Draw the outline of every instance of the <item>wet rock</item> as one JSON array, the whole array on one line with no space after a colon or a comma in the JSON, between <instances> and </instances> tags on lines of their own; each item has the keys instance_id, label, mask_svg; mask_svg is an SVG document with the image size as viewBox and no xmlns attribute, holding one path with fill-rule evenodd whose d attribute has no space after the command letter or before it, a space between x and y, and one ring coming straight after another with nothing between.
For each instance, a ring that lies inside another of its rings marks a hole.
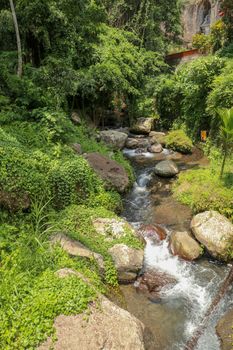
<instances>
[{"instance_id":1,"label":"wet rock","mask_svg":"<svg viewBox=\"0 0 233 350\"><path fill-rule=\"evenodd\" d=\"M76 154L81 155L82 153L82 148L80 144L76 143L75 143L71 146L72 148Z\"/></svg>"},{"instance_id":2,"label":"wet rock","mask_svg":"<svg viewBox=\"0 0 233 350\"><path fill-rule=\"evenodd\" d=\"M233 309L231 309L220 319L216 327L216 331L221 341L221 350L232 350L233 338L233 329L232 331L233 323Z\"/></svg>"},{"instance_id":3,"label":"wet rock","mask_svg":"<svg viewBox=\"0 0 233 350\"><path fill-rule=\"evenodd\" d=\"M161 153L163 150L163 148L161 144L154 144L148 147L148 151L152 153Z\"/></svg>"},{"instance_id":4,"label":"wet rock","mask_svg":"<svg viewBox=\"0 0 233 350\"><path fill-rule=\"evenodd\" d=\"M135 153L140 155L141 154L147 151L143 148L138 148L135 152Z\"/></svg>"},{"instance_id":5,"label":"wet rock","mask_svg":"<svg viewBox=\"0 0 233 350\"><path fill-rule=\"evenodd\" d=\"M162 132L151 131L149 135L152 144L154 143L158 143L162 145L163 147L165 144L165 138L166 134Z\"/></svg>"},{"instance_id":6,"label":"wet rock","mask_svg":"<svg viewBox=\"0 0 233 350\"><path fill-rule=\"evenodd\" d=\"M137 290L144 293L148 294L148 296L158 298L160 297L161 290L165 287L169 288L175 285L177 282L175 278L169 274L165 273L167 272L152 270L148 270L150 271L147 271L141 276L137 279L136 286Z\"/></svg>"},{"instance_id":7,"label":"wet rock","mask_svg":"<svg viewBox=\"0 0 233 350\"><path fill-rule=\"evenodd\" d=\"M181 153L176 152L172 152L167 156L167 160L181 160L183 156Z\"/></svg>"},{"instance_id":8,"label":"wet rock","mask_svg":"<svg viewBox=\"0 0 233 350\"><path fill-rule=\"evenodd\" d=\"M128 135L122 132L117 131L113 130L107 130L105 131L101 131L100 134L100 139L113 149L115 150L119 150L123 149L126 143L126 141L128 137Z\"/></svg>"},{"instance_id":9,"label":"wet rock","mask_svg":"<svg viewBox=\"0 0 233 350\"><path fill-rule=\"evenodd\" d=\"M202 255L202 249L200 245L198 244L196 240L194 240L188 232L184 231L185 232L173 232L170 238L170 246L173 254L178 256L186 260L192 261L198 258Z\"/></svg>"},{"instance_id":10,"label":"wet rock","mask_svg":"<svg viewBox=\"0 0 233 350\"><path fill-rule=\"evenodd\" d=\"M131 225L126 221L122 219L120 220L118 219L98 218L92 220L92 223L97 233L106 237L107 238L105 239L110 241L114 239L118 239L124 237L128 234L130 234L134 236L139 238L139 236L138 232L134 229L132 225Z\"/></svg>"},{"instance_id":11,"label":"wet rock","mask_svg":"<svg viewBox=\"0 0 233 350\"><path fill-rule=\"evenodd\" d=\"M161 240L165 240L167 236L167 234L165 229L158 225L142 225L139 229L140 234L145 238L149 238L153 240L153 239L158 240L158 238L161 242Z\"/></svg>"},{"instance_id":12,"label":"wet rock","mask_svg":"<svg viewBox=\"0 0 233 350\"><path fill-rule=\"evenodd\" d=\"M194 216L191 222L191 228L193 233L197 240L203 244L207 249L212 256L221 260L227 260L229 257L229 248L233 246L233 225L227 218L215 211L207 211Z\"/></svg>"},{"instance_id":13,"label":"wet rock","mask_svg":"<svg viewBox=\"0 0 233 350\"><path fill-rule=\"evenodd\" d=\"M136 279L138 273L142 268L143 264L144 252L143 250L139 250L126 246L128 245L122 244L117 244L115 245L109 249L109 252L112 257L118 273L118 278L120 282L130 282Z\"/></svg>"},{"instance_id":14,"label":"wet rock","mask_svg":"<svg viewBox=\"0 0 233 350\"><path fill-rule=\"evenodd\" d=\"M154 171L156 175L163 177L171 177L176 176L179 172L177 165L172 161L170 160L164 160L166 161L159 162L155 167Z\"/></svg>"},{"instance_id":15,"label":"wet rock","mask_svg":"<svg viewBox=\"0 0 233 350\"><path fill-rule=\"evenodd\" d=\"M86 158L89 164L93 169L100 177L104 182L106 190L107 189L114 189L120 193L121 193L125 192L129 185L129 180L128 175L124 168L116 162L104 156L99 153L88 153L85 158Z\"/></svg>"},{"instance_id":16,"label":"wet rock","mask_svg":"<svg viewBox=\"0 0 233 350\"><path fill-rule=\"evenodd\" d=\"M132 126L131 131L132 133L141 134L149 134L153 128L154 126L154 119L152 118L138 118L134 125Z\"/></svg>"},{"instance_id":17,"label":"wet rock","mask_svg":"<svg viewBox=\"0 0 233 350\"><path fill-rule=\"evenodd\" d=\"M139 140L135 138L128 138L126 142L126 148L133 149L134 149L138 148L138 144Z\"/></svg>"},{"instance_id":18,"label":"wet rock","mask_svg":"<svg viewBox=\"0 0 233 350\"><path fill-rule=\"evenodd\" d=\"M72 316L59 315L55 320L54 326L56 333L56 340L54 344L51 338L50 338L43 344L36 349L40 350L48 350L52 348L55 350L98 350L102 349L109 350L130 349L145 350L143 338L144 336L144 325L136 318L127 311L122 309L104 297L100 297L98 301L90 306L87 314L83 314Z\"/></svg>"},{"instance_id":19,"label":"wet rock","mask_svg":"<svg viewBox=\"0 0 233 350\"><path fill-rule=\"evenodd\" d=\"M102 272L104 272L104 261L103 257L99 254L92 251L79 242L70 238L62 233L58 233L54 235L53 235L51 239L51 245L60 244L61 246L69 255L74 256L82 257L86 258L91 259L95 258Z\"/></svg>"}]
</instances>

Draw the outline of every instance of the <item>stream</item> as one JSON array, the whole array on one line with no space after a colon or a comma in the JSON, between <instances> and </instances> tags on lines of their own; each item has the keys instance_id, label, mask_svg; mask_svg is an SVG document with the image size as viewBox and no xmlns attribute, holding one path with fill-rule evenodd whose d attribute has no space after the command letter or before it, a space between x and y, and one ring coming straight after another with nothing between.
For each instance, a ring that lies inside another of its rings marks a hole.
<instances>
[{"instance_id":1,"label":"stream","mask_svg":"<svg viewBox=\"0 0 233 350\"><path fill-rule=\"evenodd\" d=\"M166 230L168 236L166 240L158 242L148 238L145 249L144 270L155 270L173 276L177 281L176 285L163 287L160 293L160 298L154 300L136 289L137 282L133 285L122 285L121 289L126 303L125 308L143 322L146 328L146 337L145 341L147 350L183 350L187 342L203 320L204 316L221 286L230 269L230 265L222 264L206 256L195 262L188 262L172 255L169 249L169 235L173 230L182 231L189 229L192 216L191 210L186 206L179 203L172 197L171 188L174 179L164 179L157 177L153 174L153 169L156 163L163 158L171 158L171 153L167 150L163 150L162 155L158 156L147 152L138 154L137 151L125 149L124 154L131 162L134 168L136 176L136 181L131 191L124 199L124 211L122 216L137 228L142 224L158 224ZM218 305L208 320L207 327L198 342L196 350L220 350L220 343L215 332L215 327L219 319L233 303L233 292L231 288ZM201 154L194 156L184 156L176 161L180 171L206 164L206 160Z\"/></svg>"}]
</instances>

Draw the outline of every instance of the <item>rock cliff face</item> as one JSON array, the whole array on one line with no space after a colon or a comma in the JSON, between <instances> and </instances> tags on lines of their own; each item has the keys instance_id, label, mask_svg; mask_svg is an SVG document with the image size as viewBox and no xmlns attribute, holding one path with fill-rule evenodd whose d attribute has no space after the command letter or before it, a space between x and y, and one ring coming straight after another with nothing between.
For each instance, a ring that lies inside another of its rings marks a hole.
<instances>
[{"instance_id":1,"label":"rock cliff face","mask_svg":"<svg viewBox=\"0 0 233 350\"><path fill-rule=\"evenodd\" d=\"M185 5L183 13L182 18L184 33L183 37L184 41L187 45L192 42L192 36L198 33L202 33L209 34L211 25L219 18L220 0L188 0Z\"/></svg>"}]
</instances>

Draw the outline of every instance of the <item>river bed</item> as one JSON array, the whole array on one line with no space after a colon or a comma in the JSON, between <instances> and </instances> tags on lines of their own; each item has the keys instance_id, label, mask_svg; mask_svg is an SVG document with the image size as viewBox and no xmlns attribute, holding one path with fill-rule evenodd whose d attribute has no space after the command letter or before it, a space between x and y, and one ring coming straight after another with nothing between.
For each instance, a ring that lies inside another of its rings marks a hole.
<instances>
[{"instance_id":1,"label":"river bed","mask_svg":"<svg viewBox=\"0 0 233 350\"><path fill-rule=\"evenodd\" d=\"M158 160L155 155L147 152L139 154L132 150L124 150L124 154L130 159L135 169L136 181L131 191L124 199L124 211L122 215L137 228L142 224L158 224L166 230L168 235L167 239L159 243L148 239L145 249L144 269L153 269L172 275L178 281L174 286L161 289L160 298L154 300L137 290L135 285L129 285L121 286L121 290L125 298L126 308L146 325L146 337L145 341L147 350L182 350L187 342L201 323L216 294L220 288L230 269L230 265L222 264L212 260L208 257L204 257L195 262L188 262L172 255L169 248L169 235L174 230L178 231L189 230L192 214L190 208L177 202L172 196L171 187L174 179L163 179L156 177L153 173L153 169ZM220 350L220 343L215 332L215 327L218 320L233 303L233 293L230 289L209 319L205 331L200 338L196 350ZM189 168L207 165L207 160L199 153L199 157L183 157L176 161L181 172ZM168 150L164 150L160 158L166 158L172 156Z\"/></svg>"}]
</instances>

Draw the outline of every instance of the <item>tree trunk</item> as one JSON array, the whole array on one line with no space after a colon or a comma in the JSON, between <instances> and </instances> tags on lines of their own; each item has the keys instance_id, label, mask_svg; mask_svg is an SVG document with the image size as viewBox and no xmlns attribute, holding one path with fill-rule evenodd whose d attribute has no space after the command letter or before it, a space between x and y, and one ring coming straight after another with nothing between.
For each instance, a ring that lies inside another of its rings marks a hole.
<instances>
[{"instance_id":1,"label":"tree trunk","mask_svg":"<svg viewBox=\"0 0 233 350\"><path fill-rule=\"evenodd\" d=\"M220 179L222 178L225 166L226 159L227 155L227 151L228 150L224 149L223 160L221 168Z\"/></svg>"},{"instance_id":2,"label":"tree trunk","mask_svg":"<svg viewBox=\"0 0 233 350\"><path fill-rule=\"evenodd\" d=\"M19 31L18 23L16 14L14 5L13 0L10 0L10 5L13 19L16 35L17 44L18 56L18 67L17 74L20 78L22 77L23 69L22 53L21 42Z\"/></svg>"}]
</instances>

